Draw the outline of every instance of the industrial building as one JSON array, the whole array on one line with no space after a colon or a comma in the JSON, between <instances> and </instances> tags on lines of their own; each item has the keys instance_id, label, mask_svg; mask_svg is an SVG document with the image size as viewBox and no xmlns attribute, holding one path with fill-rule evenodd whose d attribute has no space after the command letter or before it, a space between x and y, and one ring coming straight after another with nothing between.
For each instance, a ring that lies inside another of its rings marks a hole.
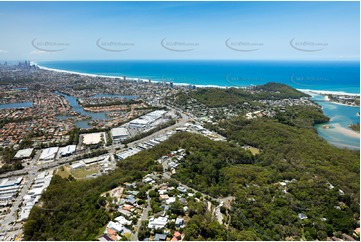
<instances>
[{"instance_id":1,"label":"industrial building","mask_svg":"<svg viewBox=\"0 0 361 242\"><path fill-rule=\"evenodd\" d=\"M59 156L62 157L68 156L74 154L76 150L76 145L67 145L69 146L61 147L59 150Z\"/></svg>"},{"instance_id":2,"label":"industrial building","mask_svg":"<svg viewBox=\"0 0 361 242\"><path fill-rule=\"evenodd\" d=\"M23 179L23 177L19 177L15 179L14 178L12 179L7 178L2 180L1 180L0 184L0 188L11 187L17 185L19 185Z\"/></svg>"},{"instance_id":3,"label":"industrial building","mask_svg":"<svg viewBox=\"0 0 361 242\"><path fill-rule=\"evenodd\" d=\"M82 161L75 163L70 166L73 170L81 168L86 166L84 162Z\"/></svg>"},{"instance_id":4,"label":"industrial building","mask_svg":"<svg viewBox=\"0 0 361 242\"><path fill-rule=\"evenodd\" d=\"M129 132L127 128L123 127L117 127L119 128L115 128L111 129L111 133L113 141L121 141L126 140L129 136Z\"/></svg>"},{"instance_id":5,"label":"industrial building","mask_svg":"<svg viewBox=\"0 0 361 242\"><path fill-rule=\"evenodd\" d=\"M22 185L21 186L21 181L24 179L21 177L17 177L19 178L11 178L13 179L6 178L0 181L0 206L6 206L11 202L13 198L15 198L17 193L20 189Z\"/></svg>"},{"instance_id":6,"label":"industrial building","mask_svg":"<svg viewBox=\"0 0 361 242\"><path fill-rule=\"evenodd\" d=\"M163 110L158 110L151 112L136 119L129 122L129 127L132 128L138 128L136 129L143 128L141 129L149 128L151 124L160 119L163 118L167 111Z\"/></svg>"},{"instance_id":7,"label":"industrial building","mask_svg":"<svg viewBox=\"0 0 361 242\"><path fill-rule=\"evenodd\" d=\"M46 189L49 185L51 181L52 177L52 172L48 172L44 171L44 172L39 173L35 179L31 189L28 192L23 198L23 206L20 212L19 213L19 221L23 221L27 219L29 217L30 213L30 212L33 207L39 200L41 196L41 195Z\"/></svg>"},{"instance_id":8,"label":"industrial building","mask_svg":"<svg viewBox=\"0 0 361 242\"><path fill-rule=\"evenodd\" d=\"M160 118L164 117L164 115L168 112L164 110L157 110L155 111L154 111L145 115L146 116L148 116L154 118L155 120Z\"/></svg>"},{"instance_id":9,"label":"industrial building","mask_svg":"<svg viewBox=\"0 0 361 242\"><path fill-rule=\"evenodd\" d=\"M87 166L88 166L94 163L95 163L108 160L109 159L109 155L103 155L101 156L95 157L84 159L81 161Z\"/></svg>"},{"instance_id":10,"label":"industrial building","mask_svg":"<svg viewBox=\"0 0 361 242\"><path fill-rule=\"evenodd\" d=\"M149 120L138 118L136 119L135 119L129 122L129 126L130 128L141 129L147 128L150 124Z\"/></svg>"},{"instance_id":11,"label":"industrial building","mask_svg":"<svg viewBox=\"0 0 361 242\"><path fill-rule=\"evenodd\" d=\"M51 148L47 148L43 150L40 156L39 160L44 161L54 160L57 153L59 149L59 147L49 147Z\"/></svg>"},{"instance_id":12,"label":"industrial building","mask_svg":"<svg viewBox=\"0 0 361 242\"><path fill-rule=\"evenodd\" d=\"M126 158L131 156L135 154L140 152L141 150L137 148L133 148L132 150L131 148L121 153L117 154L116 155L117 158L120 159L126 159Z\"/></svg>"},{"instance_id":13,"label":"industrial building","mask_svg":"<svg viewBox=\"0 0 361 242\"><path fill-rule=\"evenodd\" d=\"M21 159L30 158L34 149L32 148L27 148L29 149L24 149L17 151L16 156L15 154L14 159Z\"/></svg>"},{"instance_id":14,"label":"industrial building","mask_svg":"<svg viewBox=\"0 0 361 242\"><path fill-rule=\"evenodd\" d=\"M101 143L100 142L105 140L105 133L103 132L97 132L99 133L95 133L83 134L82 136L83 138L82 143L86 145L95 146L96 146Z\"/></svg>"}]
</instances>

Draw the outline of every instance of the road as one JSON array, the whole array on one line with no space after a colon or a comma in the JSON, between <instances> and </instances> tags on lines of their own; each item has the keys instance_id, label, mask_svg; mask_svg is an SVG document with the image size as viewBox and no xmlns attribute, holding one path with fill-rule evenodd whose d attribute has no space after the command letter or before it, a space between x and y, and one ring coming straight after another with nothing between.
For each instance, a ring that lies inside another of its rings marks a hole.
<instances>
[{"instance_id":1,"label":"road","mask_svg":"<svg viewBox=\"0 0 361 242\"><path fill-rule=\"evenodd\" d=\"M143 210L141 218L139 219L137 224L136 226L136 230L134 234L133 235L132 241L138 241L138 236L139 230L141 226L142 221L146 221L148 218L148 213L151 209L151 208L150 204L151 200L147 191L147 207Z\"/></svg>"},{"instance_id":2,"label":"road","mask_svg":"<svg viewBox=\"0 0 361 242\"><path fill-rule=\"evenodd\" d=\"M10 228L8 225L8 224L16 221L17 213L17 209L18 211L19 207L23 200L24 195L26 194L34 180L37 174L37 170L31 172L27 178L26 183L22 188L20 192L12 206L9 215L8 213L2 223L0 231L6 231Z\"/></svg>"}]
</instances>

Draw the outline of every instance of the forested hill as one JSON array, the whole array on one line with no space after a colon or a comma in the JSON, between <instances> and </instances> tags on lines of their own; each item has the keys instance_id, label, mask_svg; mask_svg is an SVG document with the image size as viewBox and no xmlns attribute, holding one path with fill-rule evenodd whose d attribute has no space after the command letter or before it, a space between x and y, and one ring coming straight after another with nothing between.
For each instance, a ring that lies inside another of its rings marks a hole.
<instances>
[{"instance_id":1,"label":"forested hill","mask_svg":"<svg viewBox=\"0 0 361 242\"><path fill-rule=\"evenodd\" d=\"M119 163L120 168L108 176L100 177L90 181L69 181L56 176L41 200L42 208L34 207L26 224L24 234L26 240L88 240L95 239L100 230L111 217L97 202L100 194L119 185L123 182L140 180L148 171L163 171L154 161L173 150L181 148L186 149L186 154L173 178L213 197L232 195L236 197L231 209L226 211L230 215L229 226L219 225L202 213L189 214L190 219L184 231L187 240L284 240L288 239L301 240L324 240L328 237L339 236L343 233L351 235L356 226L359 215L359 153L353 151L337 149L318 137L316 133L309 129L282 124L270 119L259 121L255 120L245 123L239 120L221 124L224 133L232 142L216 142L200 135L185 133L178 133L165 142L149 150L141 152ZM261 148L261 154L253 156L239 146L246 143ZM297 218L301 212L309 218L302 220Z\"/></svg>"},{"instance_id":2,"label":"forested hill","mask_svg":"<svg viewBox=\"0 0 361 242\"><path fill-rule=\"evenodd\" d=\"M253 90L258 91L262 91L265 93L259 98L262 99L278 99L291 98L310 97L310 96L297 90L296 89L285 84L273 82L270 82L263 85L260 85L253 87Z\"/></svg>"},{"instance_id":3,"label":"forested hill","mask_svg":"<svg viewBox=\"0 0 361 242\"><path fill-rule=\"evenodd\" d=\"M278 83L271 82L266 84L252 87L247 89L241 88L229 88L225 89L215 88L200 88L195 91L189 93L190 97L194 98L201 103L209 107L218 107L241 104L245 102L250 102L260 100L270 100L291 99L295 99L303 97L309 97L309 95L303 93L287 85Z\"/></svg>"}]
</instances>

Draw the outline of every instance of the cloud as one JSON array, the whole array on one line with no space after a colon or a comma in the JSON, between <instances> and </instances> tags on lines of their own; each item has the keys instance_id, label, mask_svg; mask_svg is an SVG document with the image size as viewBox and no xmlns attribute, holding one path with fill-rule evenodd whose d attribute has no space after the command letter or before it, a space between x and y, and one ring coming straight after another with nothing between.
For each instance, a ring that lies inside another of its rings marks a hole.
<instances>
[{"instance_id":1,"label":"cloud","mask_svg":"<svg viewBox=\"0 0 361 242\"><path fill-rule=\"evenodd\" d=\"M9 52L5 50L1 50L0 48L0 54L7 53Z\"/></svg>"}]
</instances>

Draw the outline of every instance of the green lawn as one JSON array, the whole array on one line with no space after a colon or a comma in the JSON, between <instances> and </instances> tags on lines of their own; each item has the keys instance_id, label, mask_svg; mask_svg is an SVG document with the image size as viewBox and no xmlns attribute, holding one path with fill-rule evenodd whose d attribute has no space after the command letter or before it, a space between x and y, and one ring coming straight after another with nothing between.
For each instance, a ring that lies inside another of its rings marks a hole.
<instances>
[{"instance_id":1,"label":"green lawn","mask_svg":"<svg viewBox=\"0 0 361 242\"><path fill-rule=\"evenodd\" d=\"M98 173L99 168L98 168L97 164L96 166L92 166L80 168L73 170L71 170L71 175L76 179L84 179L85 177L94 173Z\"/></svg>"},{"instance_id":2,"label":"green lawn","mask_svg":"<svg viewBox=\"0 0 361 242\"><path fill-rule=\"evenodd\" d=\"M59 177L65 178L65 179L69 177L70 173L69 172L69 168L62 166L64 167L61 167L57 169L55 174L61 176Z\"/></svg>"},{"instance_id":3,"label":"green lawn","mask_svg":"<svg viewBox=\"0 0 361 242\"><path fill-rule=\"evenodd\" d=\"M249 150L250 150L252 154L252 155L256 155L260 153L260 150L257 148L253 147L249 147L249 148L246 149Z\"/></svg>"}]
</instances>

